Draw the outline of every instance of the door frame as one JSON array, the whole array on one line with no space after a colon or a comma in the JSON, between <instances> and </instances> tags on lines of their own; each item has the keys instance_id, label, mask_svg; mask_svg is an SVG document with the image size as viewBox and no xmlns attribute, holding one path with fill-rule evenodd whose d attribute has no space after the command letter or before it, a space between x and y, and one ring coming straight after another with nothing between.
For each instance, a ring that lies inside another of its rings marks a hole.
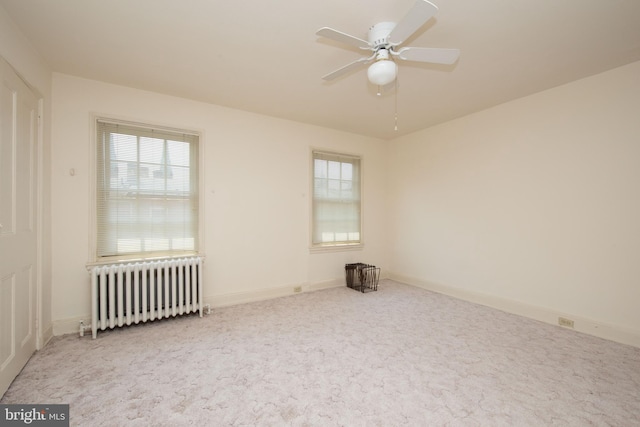
<instances>
[{"instance_id":1,"label":"door frame","mask_svg":"<svg viewBox=\"0 0 640 427\"><path fill-rule=\"evenodd\" d=\"M51 324L46 338L43 333L44 327L42 316L43 310L43 262L45 258L45 249L43 244L44 222L44 173L45 168L44 159L44 99L38 90L32 86L21 76L21 78L37 98L38 109L37 113L36 138L35 162L36 168L36 180L37 184L36 195L36 222L37 226L36 241L36 260L37 264L36 275L36 293L35 316L36 350L40 351L53 336Z\"/></svg>"}]
</instances>

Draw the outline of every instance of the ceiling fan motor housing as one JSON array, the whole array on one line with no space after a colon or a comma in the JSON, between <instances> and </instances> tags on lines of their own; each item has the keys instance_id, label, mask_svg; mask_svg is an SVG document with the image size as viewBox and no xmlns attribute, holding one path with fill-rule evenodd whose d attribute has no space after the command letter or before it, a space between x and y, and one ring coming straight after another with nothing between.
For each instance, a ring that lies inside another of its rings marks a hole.
<instances>
[{"instance_id":1,"label":"ceiling fan motor housing","mask_svg":"<svg viewBox=\"0 0 640 427\"><path fill-rule=\"evenodd\" d=\"M391 59L389 55L393 48L389 43L389 36L391 32L396 25L394 22L381 22L373 26L369 29L368 40L372 47L371 48L375 53L375 62L369 67L367 72L369 81L373 84L379 86L384 86L394 81L397 75L397 65Z\"/></svg>"},{"instance_id":2,"label":"ceiling fan motor housing","mask_svg":"<svg viewBox=\"0 0 640 427\"><path fill-rule=\"evenodd\" d=\"M381 22L370 27L368 34L368 41L372 46L374 50L385 47L389 44L389 36L391 32L396 25L396 22Z\"/></svg>"}]
</instances>

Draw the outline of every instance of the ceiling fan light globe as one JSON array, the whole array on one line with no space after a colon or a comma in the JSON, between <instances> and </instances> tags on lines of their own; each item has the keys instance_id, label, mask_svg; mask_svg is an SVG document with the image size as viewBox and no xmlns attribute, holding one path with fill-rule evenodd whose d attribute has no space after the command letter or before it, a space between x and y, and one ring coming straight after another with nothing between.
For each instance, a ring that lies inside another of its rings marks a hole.
<instances>
[{"instance_id":1,"label":"ceiling fan light globe","mask_svg":"<svg viewBox=\"0 0 640 427\"><path fill-rule=\"evenodd\" d=\"M390 60L379 60L372 64L368 69L367 73L369 81L373 84L379 86L384 86L394 81L397 75L397 64Z\"/></svg>"}]
</instances>

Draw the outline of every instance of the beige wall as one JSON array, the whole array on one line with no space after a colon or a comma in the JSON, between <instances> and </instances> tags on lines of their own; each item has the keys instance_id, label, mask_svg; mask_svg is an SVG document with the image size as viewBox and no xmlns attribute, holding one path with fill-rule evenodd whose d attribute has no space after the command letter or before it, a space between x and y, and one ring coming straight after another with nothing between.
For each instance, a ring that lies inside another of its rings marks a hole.
<instances>
[{"instance_id":1,"label":"beige wall","mask_svg":"<svg viewBox=\"0 0 640 427\"><path fill-rule=\"evenodd\" d=\"M639 299L640 203L638 194L640 146L636 116L640 108L640 62L515 101L388 142L220 107L54 73L53 181L54 283L53 317L60 332L67 332L89 316L88 261L89 222L90 113L97 113L204 131L206 173L205 297L213 306L289 294L294 285L312 289L342 283L343 263L361 261L375 263L400 280L552 323L560 316L573 318L577 330L640 346L640 315L634 304ZM310 254L308 250L309 187L309 147L320 147L361 154L365 160L365 251Z\"/></svg>"},{"instance_id":2,"label":"beige wall","mask_svg":"<svg viewBox=\"0 0 640 427\"><path fill-rule=\"evenodd\" d=\"M89 260L90 218L90 168L94 160L90 156L90 118L92 113L203 132L205 185L202 193L205 205L205 301L218 305L292 293L293 287L301 285L306 290L343 283L344 263L363 261L386 267L386 142L379 140L197 102L53 73L53 98L54 110L52 176L53 200L53 280L54 286L53 315L58 333L76 330L79 319L89 319L90 307L89 275L84 264ZM365 200L364 249L360 251L309 253L309 187L311 146L357 154L363 157Z\"/></svg>"},{"instance_id":3,"label":"beige wall","mask_svg":"<svg viewBox=\"0 0 640 427\"><path fill-rule=\"evenodd\" d=\"M51 147L49 138L51 126L51 70L42 59L6 13L4 8L0 7L0 54L18 73L29 85L40 99L41 121L40 139L38 143L38 161L39 165L38 176L39 186L38 201L41 211L38 222L40 232L39 263L39 270L38 278L39 286L38 297L40 308L38 315L38 347L42 346L52 335L52 324L51 301L52 294L51 281L51 248L50 169Z\"/></svg>"},{"instance_id":4,"label":"beige wall","mask_svg":"<svg viewBox=\"0 0 640 427\"><path fill-rule=\"evenodd\" d=\"M640 345L640 110L640 61L614 70L508 103L395 140L390 144L389 203L391 256L389 264L393 276L418 285L503 308L554 323L560 314L576 320L576 329Z\"/></svg>"}]
</instances>

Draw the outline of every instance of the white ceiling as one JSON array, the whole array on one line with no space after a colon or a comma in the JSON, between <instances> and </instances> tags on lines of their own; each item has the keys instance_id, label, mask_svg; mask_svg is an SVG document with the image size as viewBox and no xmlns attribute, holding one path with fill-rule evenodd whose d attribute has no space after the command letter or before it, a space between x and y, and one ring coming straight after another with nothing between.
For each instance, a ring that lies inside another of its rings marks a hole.
<instances>
[{"instance_id":1,"label":"white ceiling","mask_svg":"<svg viewBox=\"0 0 640 427\"><path fill-rule=\"evenodd\" d=\"M401 62L397 95L398 130L394 132L395 91L376 97L376 88L367 82L365 68L327 84L320 77L364 55L356 49L315 36L316 30L326 25L366 40L368 27L380 21L400 21L416 0L334 0L312 1L288 0L0 0L1 4L54 71L197 100L384 139L390 139L488 107L640 60L640 0L432 0L441 10L403 46L461 48L460 60L452 67Z\"/></svg>"}]
</instances>

